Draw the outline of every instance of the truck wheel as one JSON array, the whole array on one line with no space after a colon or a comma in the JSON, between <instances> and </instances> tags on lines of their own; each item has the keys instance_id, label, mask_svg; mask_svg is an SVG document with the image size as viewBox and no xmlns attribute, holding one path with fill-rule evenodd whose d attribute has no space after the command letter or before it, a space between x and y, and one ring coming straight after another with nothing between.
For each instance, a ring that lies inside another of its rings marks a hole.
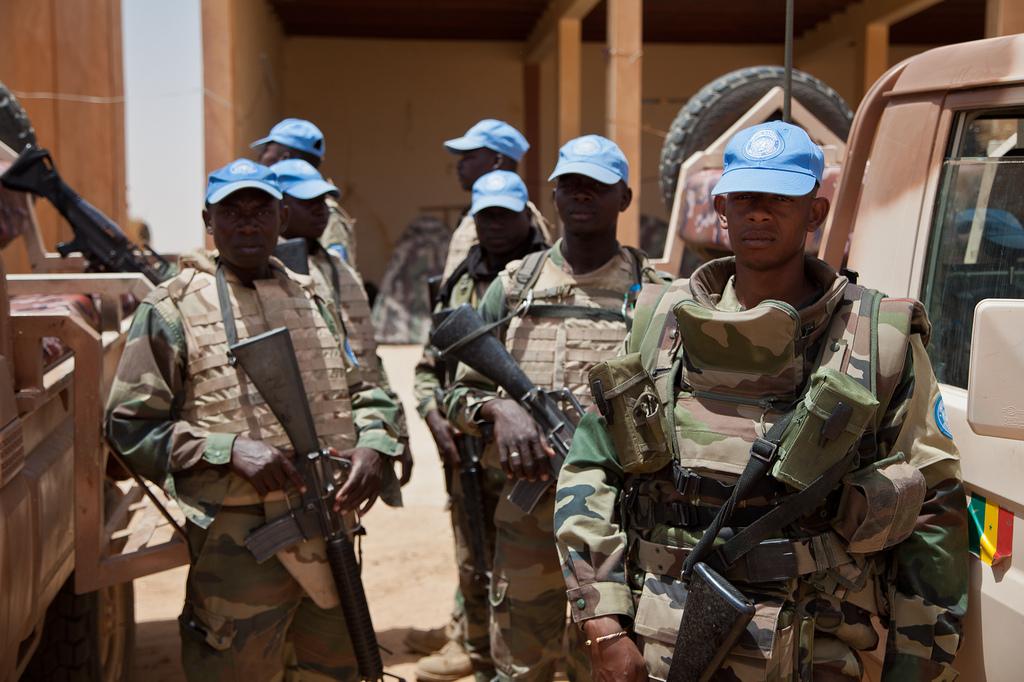
<instances>
[{"instance_id":1,"label":"truck wheel","mask_svg":"<svg viewBox=\"0 0 1024 682\"><path fill-rule=\"evenodd\" d=\"M21 679L33 682L120 682L130 677L130 658L134 643L134 608L133 587L131 583L120 584L83 595L75 595L73 575L64 585L47 611L41 641Z\"/></svg>"},{"instance_id":2,"label":"truck wheel","mask_svg":"<svg viewBox=\"0 0 1024 682\"><path fill-rule=\"evenodd\" d=\"M16 153L20 154L27 146L37 146L35 132L26 112L16 98L4 84L0 82L0 140L8 146Z\"/></svg>"},{"instance_id":3,"label":"truck wheel","mask_svg":"<svg viewBox=\"0 0 1024 682\"><path fill-rule=\"evenodd\" d=\"M758 66L737 70L724 75L706 85L685 104L672 123L662 149L660 165L660 186L666 205L671 212L680 168L683 162L694 153L705 148L717 139L770 89L783 83L784 69L779 66ZM849 132L853 114L846 102L833 88L803 71L794 70L792 84L794 97L838 136L845 139ZM781 110L774 118L781 118Z\"/></svg>"}]
</instances>

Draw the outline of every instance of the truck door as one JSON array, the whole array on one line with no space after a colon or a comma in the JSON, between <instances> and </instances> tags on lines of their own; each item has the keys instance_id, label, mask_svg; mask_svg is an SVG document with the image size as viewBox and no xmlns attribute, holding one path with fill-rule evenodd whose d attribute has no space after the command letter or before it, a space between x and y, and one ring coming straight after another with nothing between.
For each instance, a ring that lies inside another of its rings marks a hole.
<instances>
[{"instance_id":1,"label":"truck door","mask_svg":"<svg viewBox=\"0 0 1024 682\"><path fill-rule=\"evenodd\" d=\"M968 386L975 307L985 299L1024 299L1024 91L1018 88L949 95L944 104L953 117L929 224L922 224L917 242L927 244L913 270L920 279L919 291L909 291L924 302L933 325L928 351L945 401L935 406L937 421L954 437L961 454L963 473L969 496L974 498L970 522L975 545L985 536L990 545L998 541L1003 552L1024 546L1024 445L1021 441L977 435L967 423ZM1024 628L1024 573L1020 557L1011 556L989 563L971 559L971 593L965 635L957 666L970 680L1020 680L1019 634ZM1024 376L1005 376L1006 382L1015 382L1024 392Z\"/></svg>"}]
</instances>

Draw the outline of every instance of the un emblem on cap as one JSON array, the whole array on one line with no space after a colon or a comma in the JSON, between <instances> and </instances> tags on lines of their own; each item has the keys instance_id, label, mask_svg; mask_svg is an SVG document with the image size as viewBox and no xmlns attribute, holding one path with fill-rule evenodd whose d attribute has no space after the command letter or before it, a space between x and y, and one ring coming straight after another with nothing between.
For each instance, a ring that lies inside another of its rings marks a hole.
<instances>
[{"instance_id":1,"label":"un emblem on cap","mask_svg":"<svg viewBox=\"0 0 1024 682\"><path fill-rule=\"evenodd\" d=\"M486 191L496 192L505 189L508 183L507 179L503 176L499 174L492 174L484 180L483 187Z\"/></svg>"},{"instance_id":2,"label":"un emblem on cap","mask_svg":"<svg viewBox=\"0 0 1024 682\"><path fill-rule=\"evenodd\" d=\"M600 150L600 146L594 139L583 139L578 141L572 146L572 153L582 156L591 156L597 154Z\"/></svg>"},{"instance_id":3,"label":"un emblem on cap","mask_svg":"<svg viewBox=\"0 0 1024 682\"><path fill-rule=\"evenodd\" d=\"M251 162L245 160L241 160L235 162L228 167L228 172L233 175L251 175L257 171L256 166Z\"/></svg>"},{"instance_id":4,"label":"un emblem on cap","mask_svg":"<svg viewBox=\"0 0 1024 682\"><path fill-rule=\"evenodd\" d=\"M746 144L743 151L744 155L749 159L755 161L760 161L776 157L784 151L785 145L781 136L777 131L770 129L762 129L753 134Z\"/></svg>"}]
</instances>

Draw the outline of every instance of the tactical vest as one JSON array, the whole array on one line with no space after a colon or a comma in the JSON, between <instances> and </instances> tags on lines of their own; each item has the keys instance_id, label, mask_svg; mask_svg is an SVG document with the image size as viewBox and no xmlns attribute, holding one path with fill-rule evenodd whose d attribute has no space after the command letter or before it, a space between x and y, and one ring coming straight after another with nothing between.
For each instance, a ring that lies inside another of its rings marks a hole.
<instances>
[{"instance_id":1,"label":"tactical vest","mask_svg":"<svg viewBox=\"0 0 1024 682\"><path fill-rule=\"evenodd\" d=\"M230 364L226 334L214 274L187 266L199 263L183 263L186 267L172 280L163 285L168 295L156 305L173 305L182 319L188 352L186 394L180 418L204 431L236 434L286 449L290 447L287 434L242 369ZM277 260L271 260L273 279L256 280L252 289L239 284L232 275L225 273L239 340L280 327L288 327L322 446L345 450L355 446L356 439L346 376L348 368L338 341L317 309L312 286L290 278ZM175 494L188 502L211 510L223 506L263 504L268 519L277 517L288 509L280 490L262 498L251 485L224 467L208 467L175 473ZM319 538L278 553L278 557L319 606L327 608L337 604L337 593L326 565L323 540Z\"/></svg>"},{"instance_id":2,"label":"tactical vest","mask_svg":"<svg viewBox=\"0 0 1024 682\"><path fill-rule=\"evenodd\" d=\"M561 248L557 244L550 249L536 252L509 266L501 275L508 310L514 310L522 304L524 309L509 321L505 337L506 347L532 382L545 391L567 387L586 409L592 402L587 384L587 373L594 364L615 355L627 335L633 305L642 281L659 281L641 253L623 247L618 255L596 271L580 275L568 274L549 258L553 249Z\"/></svg>"},{"instance_id":3,"label":"tactical vest","mask_svg":"<svg viewBox=\"0 0 1024 682\"><path fill-rule=\"evenodd\" d=\"M757 679L798 659L794 648L823 633L856 650L872 649L878 641L870 616L885 613L879 581L885 575L882 551L911 530L926 489L923 476L906 462L876 463L875 432L903 372L911 333L927 337L928 327L919 302L890 298L851 283L816 258L807 260L808 272L826 288L823 297L797 314L791 335L785 331L788 305L768 301L742 314L743 324L729 324L738 314L717 310L711 292L720 292L733 267L731 258L705 264L691 279L644 291L637 307L637 323L643 331L639 354L661 406L656 427L668 435L627 467L621 511L629 542L630 577L640 594L634 630L643 638L651 678L665 679L681 615L676 604L685 599L685 585L678 580L686 555L727 497L750 456L751 443L784 414L809 399L804 386L818 367L828 367L858 380L881 404L869 423L858 425L860 436L852 441L860 456L860 469L847 477L845 485L827 498L815 523L801 525L784 545L759 545L726 575L757 602L757 615L725 663L744 678ZM748 499L739 504L730 526L747 526L795 490L767 476ZM872 515L879 504L907 508L885 522L873 523ZM771 368L760 375L749 368L754 365ZM626 449L616 440L621 459ZM642 473L628 474L631 465Z\"/></svg>"},{"instance_id":4,"label":"tactical vest","mask_svg":"<svg viewBox=\"0 0 1024 682\"><path fill-rule=\"evenodd\" d=\"M349 265L335 255L323 250L310 255L310 275L322 297L333 302L342 320L351 350L358 363L358 379L377 385L381 384L381 374L369 302L359 274Z\"/></svg>"}]
</instances>

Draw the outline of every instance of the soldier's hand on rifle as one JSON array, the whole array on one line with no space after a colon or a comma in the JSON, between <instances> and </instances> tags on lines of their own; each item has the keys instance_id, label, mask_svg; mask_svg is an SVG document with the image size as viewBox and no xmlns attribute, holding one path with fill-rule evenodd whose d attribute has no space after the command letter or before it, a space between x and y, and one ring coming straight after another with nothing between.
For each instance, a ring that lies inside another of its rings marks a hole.
<instances>
[{"instance_id":1,"label":"soldier's hand on rifle","mask_svg":"<svg viewBox=\"0 0 1024 682\"><path fill-rule=\"evenodd\" d=\"M459 466L460 460L454 438L455 433L450 424L437 409L428 411L424 418L437 446L438 452L442 458L443 462L453 467Z\"/></svg>"},{"instance_id":2,"label":"soldier's hand on rifle","mask_svg":"<svg viewBox=\"0 0 1024 682\"><path fill-rule=\"evenodd\" d=\"M230 465L233 471L251 484L262 497L272 491L285 489L289 484L299 490L304 490L305 483L291 461L295 453L283 451L264 442L238 436L234 441L231 452Z\"/></svg>"},{"instance_id":3,"label":"soldier's hand on rifle","mask_svg":"<svg viewBox=\"0 0 1024 682\"><path fill-rule=\"evenodd\" d=\"M582 626L585 638L591 642L587 648L591 662L593 681L598 682L647 682L648 676L644 659L635 643L627 635L619 635L624 629L616 616L602 616L584 621ZM602 637L607 637L602 641L596 641Z\"/></svg>"},{"instance_id":4,"label":"soldier's hand on rifle","mask_svg":"<svg viewBox=\"0 0 1024 682\"><path fill-rule=\"evenodd\" d=\"M539 479L548 480L551 474L549 459L555 455L543 434L530 414L513 399L495 399L485 403L480 410L480 417L494 424L494 440L497 446L501 465L508 478L524 478L531 481Z\"/></svg>"},{"instance_id":5,"label":"soldier's hand on rifle","mask_svg":"<svg viewBox=\"0 0 1024 682\"><path fill-rule=\"evenodd\" d=\"M385 466L384 456L369 447L351 449L340 453L340 457L351 461L351 467L346 481L335 496L334 509L338 512L356 510L363 514L373 505L379 495Z\"/></svg>"}]
</instances>

